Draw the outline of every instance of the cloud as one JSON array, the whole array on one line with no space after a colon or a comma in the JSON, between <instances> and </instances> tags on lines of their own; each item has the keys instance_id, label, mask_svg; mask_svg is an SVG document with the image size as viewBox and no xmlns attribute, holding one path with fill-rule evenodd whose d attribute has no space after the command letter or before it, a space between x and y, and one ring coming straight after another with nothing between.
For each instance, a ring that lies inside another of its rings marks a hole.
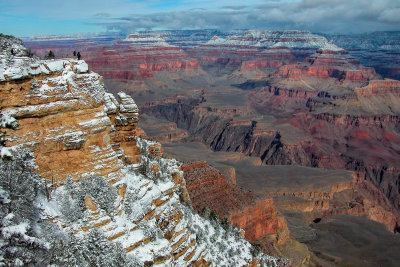
<instances>
[{"instance_id":1,"label":"cloud","mask_svg":"<svg viewBox=\"0 0 400 267\"><path fill-rule=\"evenodd\" d=\"M55 6L54 0L33 1L29 0L1 0L0 5L0 16L6 19L0 20L0 29L14 28L13 18L18 17L22 19L26 18L26 26L20 29L24 30L34 21L44 21L40 27L44 28L49 27L48 21L80 22L84 26L90 25L99 31L109 30L129 33L143 29L194 29L211 28L223 30L246 29L294 29L309 30L313 32L337 32L341 33L374 31L379 30L400 30L400 0L258 0L243 2L243 0L179 0L173 1L151 0L116 0L112 1L104 0L76 0L62 1ZM78 26L77 31L81 30Z\"/></svg>"},{"instance_id":2,"label":"cloud","mask_svg":"<svg viewBox=\"0 0 400 267\"><path fill-rule=\"evenodd\" d=\"M107 18L111 17L111 14L106 12L101 12L94 14L93 17L98 18Z\"/></svg>"},{"instance_id":3,"label":"cloud","mask_svg":"<svg viewBox=\"0 0 400 267\"><path fill-rule=\"evenodd\" d=\"M140 29L192 29L213 28L222 30L245 29L296 29L309 30L315 32L326 32L353 33L380 30L400 30L400 1L381 0L377 3L373 0L302 0L300 1L268 1L256 6L223 6L217 10L193 10L174 12L161 12L149 14L135 14L117 19L110 23L101 23L106 29L118 30L124 33L128 33Z\"/></svg>"},{"instance_id":4,"label":"cloud","mask_svg":"<svg viewBox=\"0 0 400 267\"><path fill-rule=\"evenodd\" d=\"M192 8L187 11L204 11L207 9L203 8Z\"/></svg>"},{"instance_id":5,"label":"cloud","mask_svg":"<svg viewBox=\"0 0 400 267\"><path fill-rule=\"evenodd\" d=\"M242 5L238 6L223 6L222 9L229 10L242 10L248 8L248 6Z\"/></svg>"},{"instance_id":6,"label":"cloud","mask_svg":"<svg viewBox=\"0 0 400 267\"><path fill-rule=\"evenodd\" d=\"M400 8L393 8L395 9L391 9L383 11L379 16L378 19L381 21L392 23L400 23Z\"/></svg>"}]
</instances>

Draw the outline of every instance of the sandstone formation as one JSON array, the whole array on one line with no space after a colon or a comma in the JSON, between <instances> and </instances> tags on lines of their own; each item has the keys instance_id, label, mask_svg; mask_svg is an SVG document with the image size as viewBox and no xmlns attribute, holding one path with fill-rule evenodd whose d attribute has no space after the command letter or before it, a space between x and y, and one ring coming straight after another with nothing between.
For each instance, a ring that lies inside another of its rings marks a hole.
<instances>
[{"instance_id":1,"label":"sandstone formation","mask_svg":"<svg viewBox=\"0 0 400 267\"><path fill-rule=\"evenodd\" d=\"M26 147L35 152L39 168L38 173L48 179L53 183L62 182L69 175L79 178L85 173L94 173L109 177L110 181L119 179L120 174L118 157L129 158L131 162L138 162L140 158L136 144L134 132L138 117L138 110L132 99L124 94L120 94L121 104L118 103L112 95L105 93L100 76L89 71L85 61L63 60L36 61L22 57L14 59L6 68L18 70L23 74L12 75L5 73L2 79L2 99L1 104L3 113L18 120L18 126L4 131L5 146ZM126 152L123 157L122 151Z\"/></svg>"},{"instance_id":2,"label":"sandstone formation","mask_svg":"<svg viewBox=\"0 0 400 267\"><path fill-rule=\"evenodd\" d=\"M232 224L244 230L246 239L253 243L258 239L268 236L273 244L279 244L285 242L288 237L287 233L286 223L282 216L277 212L272 199L257 200L251 193L244 191L229 183L223 175L205 162L196 162L184 165L181 168L183 172L189 194L195 209L200 212L204 209L208 208L222 218L228 219Z\"/></svg>"}]
</instances>

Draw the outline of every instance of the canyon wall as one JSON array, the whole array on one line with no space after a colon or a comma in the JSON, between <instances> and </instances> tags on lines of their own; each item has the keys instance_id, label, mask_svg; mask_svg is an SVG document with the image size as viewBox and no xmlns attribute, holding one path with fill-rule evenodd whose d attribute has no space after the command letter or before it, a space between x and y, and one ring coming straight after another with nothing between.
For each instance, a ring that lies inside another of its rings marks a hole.
<instances>
[{"instance_id":1,"label":"canyon wall","mask_svg":"<svg viewBox=\"0 0 400 267\"><path fill-rule=\"evenodd\" d=\"M194 209L200 212L207 208L215 213L222 218L227 219L234 225L244 230L245 238L251 242L255 242L259 239L269 237L274 245L283 243L289 238L287 230L286 222L276 209L272 199L258 199L251 193L240 189L231 183L217 170L209 165L205 162L195 162L181 166L189 193Z\"/></svg>"}]
</instances>

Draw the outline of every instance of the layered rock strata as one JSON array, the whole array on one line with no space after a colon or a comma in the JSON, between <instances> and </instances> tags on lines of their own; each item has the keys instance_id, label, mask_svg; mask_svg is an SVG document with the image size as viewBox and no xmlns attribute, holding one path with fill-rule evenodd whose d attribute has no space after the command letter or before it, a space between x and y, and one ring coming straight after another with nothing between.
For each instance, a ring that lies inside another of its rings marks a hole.
<instances>
[{"instance_id":1,"label":"layered rock strata","mask_svg":"<svg viewBox=\"0 0 400 267\"><path fill-rule=\"evenodd\" d=\"M200 212L207 208L215 213L222 218L227 219L234 225L241 228L245 231L245 238L251 242L254 242L262 238L268 237L273 244L275 245L284 243L288 238L286 222L277 210L272 199L258 199L251 193L240 189L231 183L217 170L209 165L205 162L194 162L182 166L181 168L184 173L188 191L194 208Z\"/></svg>"}]
</instances>

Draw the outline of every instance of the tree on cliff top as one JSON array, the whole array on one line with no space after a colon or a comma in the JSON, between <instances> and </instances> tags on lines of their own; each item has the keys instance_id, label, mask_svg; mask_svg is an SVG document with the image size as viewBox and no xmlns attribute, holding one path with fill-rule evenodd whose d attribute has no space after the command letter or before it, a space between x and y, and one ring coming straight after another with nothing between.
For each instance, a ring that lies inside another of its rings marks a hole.
<instances>
[{"instance_id":1,"label":"tree on cliff top","mask_svg":"<svg viewBox=\"0 0 400 267\"><path fill-rule=\"evenodd\" d=\"M53 51L51 49L46 56L45 54L45 59L54 59L55 57L55 55Z\"/></svg>"}]
</instances>

